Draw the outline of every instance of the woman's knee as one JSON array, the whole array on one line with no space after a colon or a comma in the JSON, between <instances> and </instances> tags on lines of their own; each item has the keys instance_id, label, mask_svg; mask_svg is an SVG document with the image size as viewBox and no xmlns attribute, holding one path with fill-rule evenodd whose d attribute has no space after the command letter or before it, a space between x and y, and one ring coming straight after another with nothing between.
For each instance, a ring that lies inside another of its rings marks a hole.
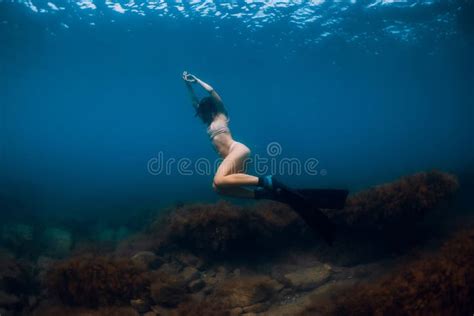
<instances>
[{"instance_id":1,"label":"woman's knee","mask_svg":"<svg viewBox=\"0 0 474 316\"><path fill-rule=\"evenodd\" d=\"M218 176L219 177L214 177L213 182L213 188L218 194L224 188L225 184L224 177Z\"/></svg>"},{"instance_id":2,"label":"woman's knee","mask_svg":"<svg viewBox=\"0 0 474 316\"><path fill-rule=\"evenodd\" d=\"M225 195L225 189L221 184L220 186L218 182L217 185L215 181L213 181L212 185L213 189L217 194L221 195Z\"/></svg>"}]
</instances>

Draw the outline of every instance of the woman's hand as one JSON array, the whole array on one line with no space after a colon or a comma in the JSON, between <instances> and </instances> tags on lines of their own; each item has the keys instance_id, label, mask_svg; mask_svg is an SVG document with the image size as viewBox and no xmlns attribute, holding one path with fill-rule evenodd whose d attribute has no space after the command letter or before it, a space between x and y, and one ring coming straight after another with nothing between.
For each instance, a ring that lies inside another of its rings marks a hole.
<instances>
[{"instance_id":1,"label":"woman's hand","mask_svg":"<svg viewBox=\"0 0 474 316\"><path fill-rule=\"evenodd\" d=\"M196 95L193 89L192 83L193 83L197 82L196 77L190 74L186 71L184 71L182 75L183 80L184 80L188 91L191 98L192 102L194 108L197 109L199 105L199 100Z\"/></svg>"},{"instance_id":2,"label":"woman's hand","mask_svg":"<svg viewBox=\"0 0 474 316\"><path fill-rule=\"evenodd\" d=\"M198 78L194 75L191 74L186 71L184 71L183 74L183 80L185 80L187 84L188 83L197 83L209 93L212 93L213 91L213 90L212 86L211 86Z\"/></svg>"},{"instance_id":3,"label":"woman's hand","mask_svg":"<svg viewBox=\"0 0 474 316\"><path fill-rule=\"evenodd\" d=\"M186 71L184 71L182 76L183 80L189 83L194 83L196 82L196 78L195 76L191 74Z\"/></svg>"}]
</instances>

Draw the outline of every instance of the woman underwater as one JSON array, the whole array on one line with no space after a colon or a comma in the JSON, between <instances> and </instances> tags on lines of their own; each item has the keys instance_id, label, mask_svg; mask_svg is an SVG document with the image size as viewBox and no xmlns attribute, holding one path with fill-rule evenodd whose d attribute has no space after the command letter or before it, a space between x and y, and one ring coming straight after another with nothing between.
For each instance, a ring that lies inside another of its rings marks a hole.
<instances>
[{"instance_id":1,"label":"woman underwater","mask_svg":"<svg viewBox=\"0 0 474 316\"><path fill-rule=\"evenodd\" d=\"M317 231L330 245L334 237L334 224L317 207L343 209L348 192L347 190L317 189L311 190L312 200L302 193L283 184L272 176L257 177L245 173L245 165L251 150L245 145L233 139L228 125L230 121L222 100L213 87L191 74L184 71L182 77L189 91L196 114L207 126L207 132L216 150L223 159L215 174L213 181L213 188L219 194L240 198L269 199L276 200L290 205L313 230ZM199 100L194 92L192 84L198 84L207 91L210 95ZM256 187L252 190L247 187Z\"/></svg>"},{"instance_id":2,"label":"woman underwater","mask_svg":"<svg viewBox=\"0 0 474 316\"><path fill-rule=\"evenodd\" d=\"M229 118L221 98L213 87L191 74L185 71L182 76L191 97L192 103L196 111L196 115L207 125L207 132L209 137L217 152L223 159L215 174L213 181L213 188L219 194L240 198L271 199L277 199L277 191L285 187L271 176L259 177L251 175L245 173L245 165L250 153L250 149L245 145L233 139L229 127ZM198 84L209 93L210 96L198 99L193 89L193 84ZM250 186L256 186L254 190L247 188Z\"/></svg>"}]
</instances>

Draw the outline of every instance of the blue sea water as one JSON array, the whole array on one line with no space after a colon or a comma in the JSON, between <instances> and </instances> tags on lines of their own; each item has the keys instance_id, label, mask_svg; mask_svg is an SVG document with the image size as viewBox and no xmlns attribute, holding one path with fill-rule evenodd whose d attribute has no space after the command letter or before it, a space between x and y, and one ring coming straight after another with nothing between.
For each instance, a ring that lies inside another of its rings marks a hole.
<instances>
[{"instance_id":1,"label":"blue sea water","mask_svg":"<svg viewBox=\"0 0 474 316\"><path fill-rule=\"evenodd\" d=\"M292 185L302 187L340 187L355 191L419 171L436 168L459 174L472 173L474 152L473 137L474 37L473 6L471 1L403 0L338 1L322 0L226 1L182 0L128 1L0 0L0 186L4 213L21 210L41 214L55 213L94 218L109 214L125 216L143 208L157 208L180 201L213 200L220 198L211 189L212 174L198 175L193 165L200 158L214 161L217 157L205 133L205 126L195 118L181 75L185 69L208 82L221 94L229 112L234 137L251 148L253 154L279 161L284 158L317 159L316 175L287 173L280 176ZM173 166L169 174L151 174L148 166L161 154L165 159L189 159L191 175L180 174ZM276 142L278 153L269 157L268 146Z\"/></svg>"}]
</instances>

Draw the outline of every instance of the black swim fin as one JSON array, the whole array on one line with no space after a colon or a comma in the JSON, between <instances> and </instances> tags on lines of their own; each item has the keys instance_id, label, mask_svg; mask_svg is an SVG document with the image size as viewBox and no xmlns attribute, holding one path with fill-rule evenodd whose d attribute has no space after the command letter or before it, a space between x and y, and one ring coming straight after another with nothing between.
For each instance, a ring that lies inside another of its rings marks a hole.
<instances>
[{"instance_id":1,"label":"black swim fin","mask_svg":"<svg viewBox=\"0 0 474 316\"><path fill-rule=\"evenodd\" d=\"M323 212L318 207L313 204L314 199L309 198L303 194L298 190L292 189L274 178L273 180L275 200L289 205L308 225L315 233L319 235L330 245L333 243L334 239L335 226Z\"/></svg>"},{"instance_id":2,"label":"black swim fin","mask_svg":"<svg viewBox=\"0 0 474 316\"><path fill-rule=\"evenodd\" d=\"M333 244L335 237L335 226L325 214L319 209L303 203L304 204L290 204L293 210L300 216L316 235L318 235L326 241L329 245Z\"/></svg>"},{"instance_id":3,"label":"black swim fin","mask_svg":"<svg viewBox=\"0 0 474 316\"><path fill-rule=\"evenodd\" d=\"M286 199L304 200L311 204L312 208L329 209L342 209L344 208L349 191L344 189L326 189L314 188L294 189L287 186L273 177L273 190L272 194L276 196L275 200L279 198L281 202L287 202ZM287 192L287 194L280 194L280 192Z\"/></svg>"},{"instance_id":4,"label":"black swim fin","mask_svg":"<svg viewBox=\"0 0 474 316\"><path fill-rule=\"evenodd\" d=\"M318 208L325 209L335 209L339 210L344 208L349 191L344 189L306 189L297 189L296 191L301 194L310 201L311 205Z\"/></svg>"}]
</instances>

